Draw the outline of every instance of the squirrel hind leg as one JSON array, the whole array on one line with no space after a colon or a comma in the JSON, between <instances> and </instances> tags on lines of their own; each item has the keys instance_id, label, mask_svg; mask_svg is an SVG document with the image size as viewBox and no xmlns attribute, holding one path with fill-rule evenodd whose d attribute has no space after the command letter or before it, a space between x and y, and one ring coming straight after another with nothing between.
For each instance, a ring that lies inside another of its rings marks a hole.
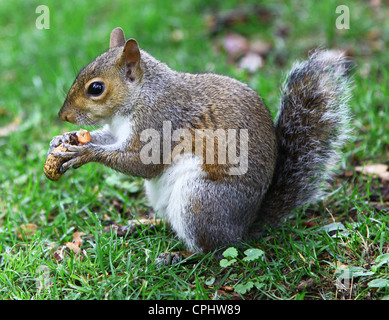
<instances>
[{"instance_id":1,"label":"squirrel hind leg","mask_svg":"<svg viewBox=\"0 0 389 320\"><path fill-rule=\"evenodd\" d=\"M244 235L255 218L256 212L252 208L257 207L261 198L258 190L252 190L247 186L237 181L220 183L209 179L196 158L191 155L185 155L173 163L157 178L146 182L146 192L150 203L156 212L166 218L180 239L184 241L189 250L206 253L227 245L237 243Z\"/></svg>"},{"instance_id":2,"label":"squirrel hind leg","mask_svg":"<svg viewBox=\"0 0 389 320\"><path fill-rule=\"evenodd\" d=\"M257 203L251 203L256 199L260 199L260 195L250 198L248 196L248 190L240 190L234 183L221 185L213 181L204 179L202 182L202 187L195 192L191 193L188 203L183 212L182 218L185 225L186 236L186 242L190 244L192 250L206 253L222 249L230 245L237 245L245 238L250 226L256 218L256 213L252 208L257 206ZM253 190L251 192L258 192Z\"/></svg>"}]
</instances>

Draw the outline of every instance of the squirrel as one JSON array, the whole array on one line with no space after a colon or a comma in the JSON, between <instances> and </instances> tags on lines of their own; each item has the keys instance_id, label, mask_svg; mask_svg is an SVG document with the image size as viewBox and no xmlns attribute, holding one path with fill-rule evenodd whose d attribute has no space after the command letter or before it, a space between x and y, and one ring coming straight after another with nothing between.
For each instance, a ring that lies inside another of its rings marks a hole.
<instances>
[{"instance_id":1,"label":"squirrel","mask_svg":"<svg viewBox=\"0 0 389 320\"><path fill-rule=\"evenodd\" d=\"M256 225L276 227L295 209L320 198L323 183L329 176L333 166L339 159L340 147L346 142L350 119L348 103L350 97L349 60L340 53L321 49L311 53L308 60L295 63L286 78L282 91L281 105L274 124L269 110L258 93L243 83L230 77L210 73L194 74L175 71L140 48L135 39L126 40L122 28L116 28L111 32L109 49L81 70L70 89L59 113L60 119L79 125L104 126L91 132L91 141L81 146L67 144L69 133L52 138L49 153L62 142L68 151L53 154L66 160L61 169L62 174L71 167L76 168L90 162L96 162L128 175L144 178L147 197L154 210L167 219L177 235L191 251L206 253L249 239Z\"/></svg>"}]
</instances>

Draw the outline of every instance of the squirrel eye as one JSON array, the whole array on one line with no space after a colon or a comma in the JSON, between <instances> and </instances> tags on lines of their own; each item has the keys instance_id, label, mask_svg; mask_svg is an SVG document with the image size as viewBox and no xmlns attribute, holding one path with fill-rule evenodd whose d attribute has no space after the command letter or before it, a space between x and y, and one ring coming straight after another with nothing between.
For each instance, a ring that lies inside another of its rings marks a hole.
<instances>
[{"instance_id":1,"label":"squirrel eye","mask_svg":"<svg viewBox=\"0 0 389 320\"><path fill-rule=\"evenodd\" d=\"M90 84L87 90L88 94L92 95L93 96L97 96L101 95L104 91L105 87L105 84L104 83L99 81L95 81Z\"/></svg>"}]
</instances>

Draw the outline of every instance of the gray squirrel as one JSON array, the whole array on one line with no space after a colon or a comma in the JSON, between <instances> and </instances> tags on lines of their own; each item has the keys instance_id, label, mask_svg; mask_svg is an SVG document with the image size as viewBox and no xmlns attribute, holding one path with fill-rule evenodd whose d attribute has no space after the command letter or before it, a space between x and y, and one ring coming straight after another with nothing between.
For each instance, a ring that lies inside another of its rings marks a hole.
<instances>
[{"instance_id":1,"label":"gray squirrel","mask_svg":"<svg viewBox=\"0 0 389 320\"><path fill-rule=\"evenodd\" d=\"M349 62L344 56L333 51L317 50L311 54L308 60L294 64L284 83L280 108L274 125L269 111L259 95L245 84L229 77L213 74L192 74L174 71L141 49L133 38L126 41L122 28L116 28L111 33L110 48L80 71L73 84L59 113L60 119L79 125L104 125L103 129L91 131L91 142L78 146L67 144L69 133L54 138L50 144L49 154L61 143L65 143L68 152L58 152L54 155L66 160L60 169L63 174L69 167L77 168L89 162L97 162L125 174L144 178L147 197L154 210L167 219L179 238L183 240L189 250L206 253L238 242L242 239L249 239L253 224L276 226L293 210L318 198L323 183L340 154L339 149L346 140L350 117L348 103L350 97Z\"/></svg>"}]
</instances>

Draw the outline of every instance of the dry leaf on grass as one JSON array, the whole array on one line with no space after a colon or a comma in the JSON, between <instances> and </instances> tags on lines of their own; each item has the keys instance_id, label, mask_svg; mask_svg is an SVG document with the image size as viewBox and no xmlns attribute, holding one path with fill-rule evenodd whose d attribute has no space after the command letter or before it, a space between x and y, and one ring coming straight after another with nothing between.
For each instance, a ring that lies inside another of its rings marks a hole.
<instances>
[{"instance_id":1,"label":"dry leaf on grass","mask_svg":"<svg viewBox=\"0 0 389 320\"><path fill-rule=\"evenodd\" d=\"M64 256L64 251L66 248L66 246L60 246L53 254L54 258L59 262L61 262L63 260Z\"/></svg>"},{"instance_id":2,"label":"dry leaf on grass","mask_svg":"<svg viewBox=\"0 0 389 320\"><path fill-rule=\"evenodd\" d=\"M229 33L225 36L224 40L223 45L224 43L224 47L230 59L235 59L240 56L241 56L247 52L248 52L250 45L249 46L249 41L244 37L236 33Z\"/></svg>"},{"instance_id":3,"label":"dry leaf on grass","mask_svg":"<svg viewBox=\"0 0 389 320\"><path fill-rule=\"evenodd\" d=\"M17 230L17 237L20 239L26 238L30 238L34 236L38 227L37 226L37 225L32 223L28 223L20 226Z\"/></svg>"},{"instance_id":4,"label":"dry leaf on grass","mask_svg":"<svg viewBox=\"0 0 389 320\"><path fill-rule=\"evenodd\" d=\"M365 175L377 176L379 178L383 181L389 182L389 176L388 165L382 164L368 164L370 165L359 166L355 167L356 172L360 172Z\"/></svg>"},{"instance_id":5,"label":"dry leaf on grass","mask_svg":"<svg viewBox=\"0 0 389 320\"><path fill-rule=\"evenodd\" d=\"M271 49L270 43L257 39L250 41L245 37L239 34L235 33L228 33L223 40L223 46L227 54L228 59L230 63L234 63L241 69L247 70L248 72L253 73L257 71L264 66L266 56Z\"/></svg>"},{"instance_id":6,"label":"dry leaf on grass","mask_svg":"<svg viewBox=\"0 0 389 320\"><path fill-rule=\"evenodd\" d=\"M83 233L84 232L78 232L78 231L73 234L73 243L79 247L81 247L83 241L81 237L87 234Z\"/></svg>"},{"instance_id":7,"label":"dry leaf on grass","mask_svg":"<svg viewBox=\"0 0 389 320\"><path fill-rule=\"evenodd\" d=\"M80 247L76 244L72 242L67 242L66 245L66 247L70 249L76 256L79 255L79 254L81 251Z\"/></svg>"},{"instance_id":8,"label":"dry leaf on grass","mask_svg":"<svg viewBox=\"0 0 389 320\"><path fill-rule=\"evenodd\" d=\"M307 279L309 280L303 280L297 285L296 289L299 291L303 291L307 289L308 288L312 287L313 283L314 285L314 279L312 278Z\"/></svg>"},{"instance_id":9,"label":"dry leaf on grass","mask_svg":"<svg viewBox=\"0 0 389 320\"><path fill-rule=\"evenodd\" d=\"M85 235L85 233L76 231L73 235L73 242L68 242L66 243L66 247L70 249L76 255L78 255L81 251L80 246L81 248L82 242L81 236Z\"/></svg>"},{"instance_id":10,"label":"dry leaf on grass","mask_svg":"<svg viewBox=\"0 0 389 320\"><path fill-rule=\"evenodd\" d=\"M302 224L303 226L312 227L316 226L317 224L317 222L315 221L303 221Z\"/></svg>"},{"instance_id":11,"label":"dry leaf on grass","mask_svg":"<svg viewBox=\"0 0 389 320\"><path fill-rule=\"evenodd\" d=\"M253 52L249 52L239 61L238 66L242 69L244 69L251 73L254 73L264 65L264 61L263 57Z\"/></svg>"},{"instance_id":12,"label":"dry leaf on grass","mask_svg":"<svg viewBox=\"0 0 389 320\"><path fill-rule=\"evenodd\" d=\"M70 249L77 257L81 252L82 239L81 237L87 234L78 231L73 234L73 240L74 241L65 243L65 245L58 247L56 251L53 254L54 258L59 262L61 262L64 258L65 250L66 248Z\"/></svg>"},{"instance_id":13,"label":"dry leaf on grass","mask_svg":"<svg viewBox=\"0 0 389 320\"><path fill-rule=\"evenodd\" d=\"M18 116L14 118L13 122L6 125L0 128L0 137L4 137L18 130L21 122L21 118Z\"/></svg>"}]
</instances>

